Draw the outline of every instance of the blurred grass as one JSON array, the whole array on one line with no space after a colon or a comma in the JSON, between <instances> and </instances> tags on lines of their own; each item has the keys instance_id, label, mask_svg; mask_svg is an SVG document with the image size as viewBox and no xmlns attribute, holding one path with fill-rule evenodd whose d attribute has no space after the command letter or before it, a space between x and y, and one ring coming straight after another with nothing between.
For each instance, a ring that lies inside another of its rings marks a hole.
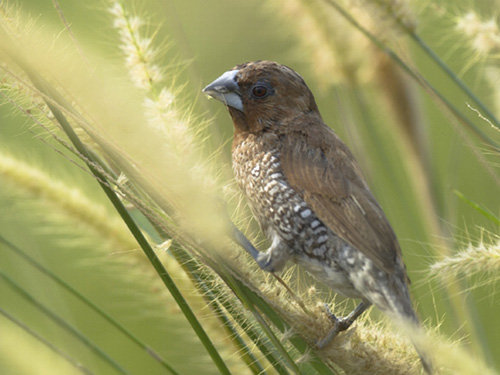
<instances>
[{"instance_id":1,"label":"blurred grass","mask_svg":"<svg viewBox=\"0 0 500 375\"><path fill-rule=\"evenodd\" d=\"M412 292L422 318L432 325L440 323L442 332L449 336L460 336L461 321L455 321L446 294L438 281L429 282L425 273L436 252L430 245L433 241L426 229L400 150L393 145L398 141L388 122L387 108L379 104L380 86L363 86L370 123L358 128L362 142L356 142L348 125L340 115L353 100L347 87L323 87L314 75L308 61L298 51L291 24L269 12L257 1L235 2L228 0L213 2L208 8L203 0L188 2L178 0L170 2L143 2L138 10L154 16L151 23L157 27L158 38L172 41L172 51L192 63L180 73L179 81L188 83L187 91L199 114L206 110L215 118L213 133L216 145L225 141L225 154L229 155L232 124L224 108L218 103L206 102L199 92L203 85L238 63L259 59L275 60L290 66L302 74L314 93L325 121L351 146L366 170L370 185L389 218L400 240L409 274L413 281ZM39 258L44 264L109 311L163 355L181 373L217 374L216 369L169 297L142 278L140 272L132 272L117 254L111 255L87 228L69 224L50 211L50 206L35 201L0 177L0 226L2 235ZM467 139L484 152L485 146L443 112L425 92L418 90L429 139L439 201L439 220L457 250L465 247L467 242L478 243L484 229L497 234L499 227L455 196L454 189L498 215L500 210L499 188L458 133L463 130ZM136 350L71 298L0 247L2 271L8 273L53 308L101 343L133 373L162 373L158 365ZM87 196L112 210L93 178L79 169L41 142L40 130L6 106L0 107L0 148L30 163L50 170L51 175L79 187ZM461 38L451 32L453 11L459 15L471 6L470 2L449 0L436 5L429 4L421 9L419 33L446 62L491 108L491 93L483 78L480 64L461 72L471 57ZM120 61L113 39L106 36L112 28L103 16L105 5L100 1L61 3L65 16L70 22L76 38L83 46L98 50L105 58ZM495 321L499 313L497 282L464 293L475 307L473 318L482 326L481 339L488 351L490 363L500 370L500 325ZM3 308L37 328L86 363L92 363L95 373L107 373L108 367L90 355L88 351L37 314L0 283ZM7 347L0 337L0 372L8 374L45 373L45 368L61 368L60 360L47 354L38 365L26 371L25 356L17 359L9 353L25 350L22 339L15 347ZM416 47L410 46L410 53L420 72L465 113L469 111L465 104L466 99ZM44 23L64 29L51 1L23 0L20 6ZM11 324L0 317L0 331L16 331ZM487 13L493 1L473 5ZM498 155L488 155L484 156L498 166ZM377 133L382 142L375 142L369 130ZM476 124L491 133L487 126L478 119Z\"/></svg>"}]
</instances>

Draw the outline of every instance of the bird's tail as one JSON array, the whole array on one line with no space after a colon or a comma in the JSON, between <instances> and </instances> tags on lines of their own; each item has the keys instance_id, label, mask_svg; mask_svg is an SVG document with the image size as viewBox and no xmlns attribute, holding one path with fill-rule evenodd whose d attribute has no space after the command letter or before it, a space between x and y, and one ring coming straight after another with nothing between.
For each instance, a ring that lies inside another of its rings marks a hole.
<instances>
[{"instance_id":1,"label":"bird's tail","mask_svg":"<svg viewBox=\"0 0 500 375\"><path fill-rule=\"evenodd\" d=\"M414 310L411 308L411 314L407 314L403 319L402 323L407 330L410 331L409 337L415 349L421 360L422 366L427 374L434 374L432 360L427 351L423 349L421 344L418 339L418 337L422 332L422 327L418 318Z\"/></svg>"},{"instance_id":2,"label":"bird's tail","mask_svg":"<svg viewBox=\"0 0 500 375\"><path fill-rule=\"evenodd\" d=\"M422 333L422 326L412 305L407 285L405 281L401 280L397 280L394 286L386 289L387 293L383 293L385 302L380 306L376 303L374 304L397 322L401 324L405 330L409 331L409 337L415 349L421 360L422 365L427 374L433 374L434 372L431 358L429 354L422 346L418 338Z\"/></svg>"}]
</instances>

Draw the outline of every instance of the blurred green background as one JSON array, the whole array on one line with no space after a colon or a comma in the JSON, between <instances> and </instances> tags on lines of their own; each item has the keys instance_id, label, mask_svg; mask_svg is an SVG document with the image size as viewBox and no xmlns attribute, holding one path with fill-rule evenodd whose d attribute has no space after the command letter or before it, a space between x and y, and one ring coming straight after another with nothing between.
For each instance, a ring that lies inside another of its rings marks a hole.
<instances>
[{"instance_id":1,"label":"blurred green background","mask_svg":"<svg viewBox=\"0 0 500 375\"><path fill-rule=\"evenodd\" d=\"M186 82L185 96L202 118L213 118L210 141L215 145L224 144L229 157L232 125L226 110L218 103L206 100L200 93L202 87L236 64L259 59L275 60L292 67L302 75L315 95L324 119L352 149L361 162L373 191L387 214L399 238L412 284L412 293L421 317L432 324L441 323L443 334L459 339L461 324L451 309L446 292L438 282L430 282L426 272L438 251L432 247L435 239L427 230L414 187L387 115L387 107L380 102L380 82L362 87L367 113L353 113L353 122L365 116L370 120L353 131L343 115L352 99L352 90L341 85L324 87L314 74L314 67L297 41L293 22L287 21L260 1L180 1L138 1L129 8L149 16L158 40L166 39L170 45L163 63L183 65L178 82ZM39 198L34 198L0 175L0 234L28 252L107 311L170 361L179 372L187 374L217 374L215 368L171 299L143 274L142 268L129 265L121 254L112 253L96 234L58 214L51 205ZM429 143L430 157L437 195L439 223L456 250L489 237L487 232L498 234L498 227L460 200L452 191L458 191L497 215L500 211L499 187L474 155L479 149L490 161L494 158L474 135L452 120L425 91L417 89ZM0 269L101 346L133 374L159 374L163 371L151 358L136 349L100 319L0 244ZM473 2L448 0L419 7L419 34L472 89L489 107L493 108L493 97L480 62L465 70L473 58L462 37L454 32L453 20L472 7L483 15L499 3L494 1ZM94 180L46 144L47 136L28 119L14 113L9 104L0 107L0 149L80 189L89 197L107 207L111 216L115 214ZM51 352L4 318L0 316L0 374L78 373ZM106 59L122 64L105 1L61 1L60 5L77 39L84 49L96 50ZM98 374L112 373L109 366L21 299L4 282L0 282L0 306L69 353ZM500 306L497 282L465 292L488 362L500 370ZM408 53L423 76L437 86L458 107L466 113L465 98L415 46L410 45ZM36 19L39 25L51 25L60 31L64 28L51 0L22 0L19 5ZM476 152L467 146L465 138L477 146ZM463 283L464 288L475 284L473 279ZM487 132L487 124L476 121ZM498 157L491 165L498 168ZM466 134L460 137L457 127Z\"/></svg>"}]
</instances>

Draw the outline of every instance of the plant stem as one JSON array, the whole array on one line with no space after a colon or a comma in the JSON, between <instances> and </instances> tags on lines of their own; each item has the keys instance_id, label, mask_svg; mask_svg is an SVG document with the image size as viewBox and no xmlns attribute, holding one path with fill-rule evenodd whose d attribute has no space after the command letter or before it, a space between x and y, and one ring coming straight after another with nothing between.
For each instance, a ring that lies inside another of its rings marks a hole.
<instances>
[{"instance_id":1,"label":"plant stem","mask_svg":"<svg viewBox=\"0 0 500 375\"><path fill-rule=\"evenodd\" d=\"M113 318L78 291L57 276L49 270L43 266L21 249L4 238L0 234L0 242L6 245L6 247L29 263L34 267L57 283L60 286L69 292L99 315L125 335L129 339L141 348L171 373L175 375L179 375L162 357L151 348L141 341Z\"/></svg>"},{"instance_id":2,"label":"plant stem","mask_svg":"<svg viewBox=\"0 0 500 375\"><path fill-rule=\"evenodd\" d=\"M500 217L499 217L492 213L488 210L480 205L464 196L461 192L457 190L453 190L454 194L463 201L478 212L489 220L496 224L500 226Z\"/></svg>"},{"instance_id":3,"label":"plant stem","mask_svg":"<svg viewBox=\"0 0 500 375\"><path fill-rule=\"evenodd\" d=\"M500 124L498 120L495 116L469 88L448 66L415 32L409 32L409 34L414 41L452 80L466 95L470 97L473 101L480 109L482 113L491 120L492 125L500 129Z\"/></svg>"},{"instance_id":4,"label":"plant stem","mask_svg":"<svg viewBox=\"0 0 500 375\"><path fill-rule=\"evenodd\" d=\"M74 327L67 322L62 318L46 307L27 292L18 284L7 275L0 271L0 277L16 292L42 312L58 325L69 332L114 368L118 372L124 374L130 374L99 347Z\"/></svg>"},{"instance_id":5,"label":"plant stem","mask_svg":"<svg viewBox=\"0 0 500 375\"><path fill-rule=\"evenodd\" d=\"M82 155L88 167L107 196L127 226L161 279L169 291L197 335L220 372L225 375L230 375L230 372L220 355L179 290L173 280L167 272L142 233L116 194L106 183L107 179L100 171L84 145L80 140L67 120L59 108L54 103L49 100L45 100L47 105L62 128L79 153ZM66 109L65 101L40 77L35 74L25 64L20 63L38 90Z\"/></svg>"},{"instance_id":6,"label":"plant stem","mask_svg":"<svg viewBox=\"0 0 500 375\"><path fill-rule=\"evenodd\" d=\"M85 374L89 375L93 375L94 373L80 363L79 363L77 359L73 358L51 343L43 337L34 331L24 323L17 319L2 308L0 306L0 314L10 321L18 326L22 329L27 333L39 341L51 350L60 356L68 362L78 370Z\"/></svg>"},{"instance_id":7,"label":"plant stem","mask_svg":"<svg viewBox=\"0 0 500 375\"><path fill-rule=\"evenodd\" d=\"M381 50L385 53L403 69L408 74L420 84L423 88L428 90L439 99L452 114L462 123L468 127L485 142L498 152L500 152L500 145L488 136L463 114L422 76L407 65L394 51L389 48L379 39L358 22L345 10L333 0L323 0L333 7L357 29L361 32Z\"/></svg>"},{"instance_id":8,"label":"plant stem","mask_svg":"<svg viewBox=\"0 0 500 375\"><path fill-rule=\"evenodd\" d=\"M239 310L222 295L222 292L211 275L206 275L200 272L202 266L177 244L172 244L169 250L177 261L191 278L196 287L197 287L205 300L214 311L216 315L221 321L226 329L229 333L232 340L242 353L243 359L255 375L267 373L253 354L235 328L230 320L226 315L221 306L229 313L232 318L251 339L271 363L273 359L277 362L274 357L268 358L261 347L262 344L258 334L250 324L246 324L245 319Z\"/></svg>"}]
</instances>

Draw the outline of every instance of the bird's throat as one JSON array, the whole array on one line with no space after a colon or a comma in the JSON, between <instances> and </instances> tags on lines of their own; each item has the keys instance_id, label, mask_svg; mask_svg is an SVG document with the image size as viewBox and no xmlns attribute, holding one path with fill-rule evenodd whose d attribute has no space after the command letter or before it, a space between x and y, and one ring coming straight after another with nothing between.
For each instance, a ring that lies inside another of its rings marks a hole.
<instances>
[{"instance_id":1,"label":"bird's throat","mask_svg":"<svg viewBox=\"0 0 500 375\"><path fill-rule=\"evenodd\" d=\"M246 116L243 112L229 106L227 107L232 118L235 131L235 134L243 132L248 132L249 130L248 122Z\"/></svg>"}]
</instances>

